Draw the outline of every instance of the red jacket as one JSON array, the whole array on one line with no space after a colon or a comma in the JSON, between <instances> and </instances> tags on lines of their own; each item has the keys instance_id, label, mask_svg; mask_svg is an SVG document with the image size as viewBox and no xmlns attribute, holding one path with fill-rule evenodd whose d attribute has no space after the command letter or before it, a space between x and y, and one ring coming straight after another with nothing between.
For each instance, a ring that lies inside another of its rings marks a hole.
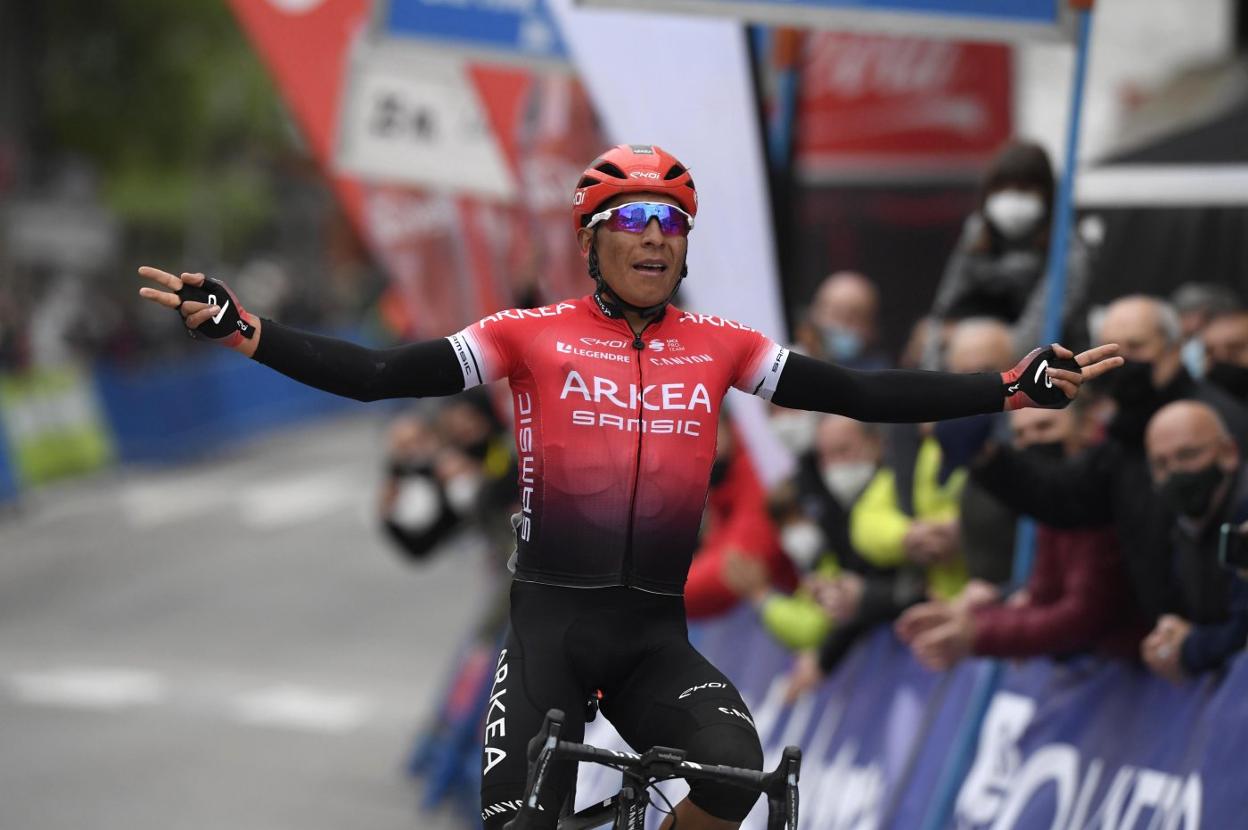
<instances>
[{"instance_id":1,"label":"red jacket","mask_svg":"<svg viewBox=\"0 0 1248 830\"><path fill-rule=\"evenodd\" d=\"M685 587L685 604L689 619L712 617L727 612L741 599L724 583L721 575L724 556L728 550L738 550L746 555L760 558L767 563L773 586L787 593L795 590L798 580L793 564L780 548L777 531L767 511L764 490L746 453L737 450L724 481L710 490L706 514L707 528L695 553Z\"/></svg>"},{"instance_id":2,"label":"red jacket","mask_svg":"<svg viewBox=\"0 0 1248 830\"><path fill-rule=\"evenodd\" d=\"M1030 601L1019 607L995 604L975 609L973 653L984 656L1017 657L1066 654L1094 650L1133 654L1142 632L1139 628L1114 528L1064 530L1041 525L1037 532L1035 565L1027 586Z\"/></svg>"}]
</instances>

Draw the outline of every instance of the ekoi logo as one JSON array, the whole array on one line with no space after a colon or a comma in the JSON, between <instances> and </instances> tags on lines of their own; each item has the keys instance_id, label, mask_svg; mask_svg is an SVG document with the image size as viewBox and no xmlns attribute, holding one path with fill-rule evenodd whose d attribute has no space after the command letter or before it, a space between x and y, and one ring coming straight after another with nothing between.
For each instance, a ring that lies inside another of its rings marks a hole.
<instances>
[{"instance_id":1,"label":"ekoi logo","mask_svg":"<svg viewBox=\"0 0 1248 830\"><path fill-rule=\"evenodd\" d=\"M556 349L558 353L627 364L631 362L630 355L587 349L565 343L561 341L556 341Z\"/></svg>"}]
</instances>

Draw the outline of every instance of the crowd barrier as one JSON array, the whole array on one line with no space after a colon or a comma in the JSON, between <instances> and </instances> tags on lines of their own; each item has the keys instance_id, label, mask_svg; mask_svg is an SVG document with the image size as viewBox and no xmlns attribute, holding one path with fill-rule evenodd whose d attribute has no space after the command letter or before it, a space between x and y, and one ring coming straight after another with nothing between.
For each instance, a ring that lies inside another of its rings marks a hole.
<instances>
[{"instance_id":1,"label":"crowd barrier","mask_svg":"<svg viewBox=\"0 0 1248 830\"><path fill-rule=\"evenodd\" d=\"M960 787L953 817L942 826L963 830L1213 830L1248 827L1248 789L1242 752L1248 745L1248 660L1240 657L1225 674L1173 686L1128 663L1082 657L1064 661L1038 659L1006 664L980 729L976 756ZM791 659L758 625L752 610L746 609L695 630L695 639L704 654L738 684L759 728L769 766L775 763L784 744L803 747L801 830L913 830L923 825L960 729L978 676L993 666L986 660L967 661L950 673L931 673L920 667L887 628L874 632L849 653L840 668L818 690L793 706L784 705L785 674ZM586 806L618 787L618 775L607 770L582 768L577 802ZM588 740L623 748L609 726L600 718L587 730ZM750 830L764 827L761 804L744 826ZM683 795L683 786L667 790L672 801ZM649 827L659 825L654 810Z\"/></svg>"},{"instance_id":2,"label":"crowd barrier","mask_svg":"<svg viewBox=\"0 0 1248 830\"><path fill-rule=\"evenodd\" d=\"M73 365L40 368L0 375L0 506L17 501L22 490L52 481L99 470L113 463L177 463L233 449L253 437L308 420L351 411L364 405L303 386L263 366L225 350L207 348L165 363L117 364L101 361L89 369ZM355 340L359 333L347 331L336 333Z\"/></svg>"},{"instance_id":3,"label":"crowd barrier","mask_svg":"<svg viewBox=\"0 0 1248 830\"><path fill-rule=\"evenodd\" d=\"M95 366L95 384L119 457L122 462L157 463L182 461L229 449L254 436L313 418L356 410L364 404L328 394L297 383L264 366L230 352L206 347L202 352L166 364L135 367L101 364Z\"/></svg>"}]
</instances>

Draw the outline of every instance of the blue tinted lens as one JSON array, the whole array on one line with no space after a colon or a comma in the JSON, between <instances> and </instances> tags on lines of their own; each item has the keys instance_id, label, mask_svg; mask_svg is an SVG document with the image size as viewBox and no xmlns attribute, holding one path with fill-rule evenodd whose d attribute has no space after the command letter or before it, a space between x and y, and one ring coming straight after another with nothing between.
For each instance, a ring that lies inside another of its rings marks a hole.
<instances>
[{"instance_id":1,"label":"blue tinted lens","mask_svg":"<svg viewBox=\"0 0 1248 830\"><path fill-rule=\"evenodd\" d=\"M612 209L612 215L607 225L615 230L637 233L641 233L652 218L658 220L661 232L666 235L686 235L690 229L688 217L678 208L664 203L629 203Z\"/></svg>"}]
</instances>

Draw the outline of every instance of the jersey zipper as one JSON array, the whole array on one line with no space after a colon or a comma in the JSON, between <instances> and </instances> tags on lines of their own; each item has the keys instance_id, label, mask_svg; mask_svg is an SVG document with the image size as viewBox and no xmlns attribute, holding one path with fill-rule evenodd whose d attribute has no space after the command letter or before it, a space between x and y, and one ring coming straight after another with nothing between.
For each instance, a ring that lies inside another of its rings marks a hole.
<instances>
[{"instance_id":1,"label":"jersey zipper","mask_svg":"<svg viewBox=\"0 0 1248 830\"><path fill-rule=\"evenodd\" d=\"M634 574L633 569L633 541L636 504L641 475L642 453L642 440L644 433L644 383L642 373L642 355L646 347L640 335L651 325L651 321L646 322L641 332L632 332L631 326L625 319L624 324L633 335L633 347L637 358L638 404L638 426L634 477L629 507L628 524L626 535L626 544L622 569L622 579L624 587L632 587Z\"/></svg>"}]
</instances>

